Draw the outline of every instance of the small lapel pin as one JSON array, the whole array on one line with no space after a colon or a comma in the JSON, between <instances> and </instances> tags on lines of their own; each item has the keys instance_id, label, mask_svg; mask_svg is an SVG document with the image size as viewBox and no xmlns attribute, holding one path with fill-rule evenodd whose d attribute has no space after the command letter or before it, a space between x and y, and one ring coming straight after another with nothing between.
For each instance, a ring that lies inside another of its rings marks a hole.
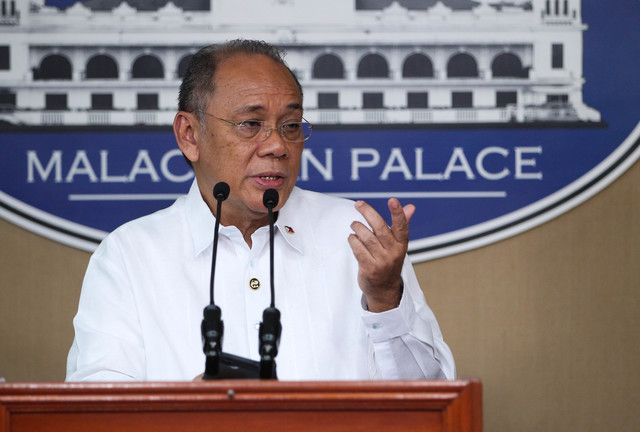
<instances>
[{"instance_id":1,"label":"small lapel pin","mask_svg":"<svg viewBox=\"0 0 640 432\"><path fill-rule=\"evenodd\" d=\"M295 232L293 228L289 226L285 226L285 228L288 234L294 234Z\"/></svg>"}]
</instances>

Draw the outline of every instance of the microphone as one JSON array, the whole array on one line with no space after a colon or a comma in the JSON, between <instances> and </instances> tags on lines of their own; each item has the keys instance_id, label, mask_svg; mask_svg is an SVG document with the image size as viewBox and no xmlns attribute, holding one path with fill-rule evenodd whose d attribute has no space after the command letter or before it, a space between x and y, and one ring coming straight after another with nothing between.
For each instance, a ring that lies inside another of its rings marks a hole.
<instances>
[{"instance_id":1,"label":"microphone","mask_svg":"<svg viewBox=\"0 0 640 432\"><path fill-rule=\"evenodd\" d=\"M280 312L275 306L274 273L274 220L273 209L278 205L279 197L277 190L269 189L263 193L263 205L268 209L269 221L270 263L270 267L271 301L270 306L263 311L263 319L260 324L259 333L260 375L260 379L277 379L275 356L277 357L282 327L280 321Z\"/></svg>"},{"instance_id":2,"label":"microphone","mask_svg":"<svg viewBox=\"0 0 640 432\"><path fill-rule=\"evenodd\" d=\"M220 360L222 352L222 342L224 331L224 324L221 318L221 309L214 303L214 286L217 251L219 227L221 216L222 203L229 195L230 189L228 184L224 182L218 182L213 189L213 195L217 202L212 255L210 279L210 304L205 307L203 311L203 319L201 325L201 331L203 343L203 351L205 355L205 371L202 378L206 380L216 378L220 371Z\"/></svg>"},{"instance_id":3,"label":"microphone","mask_svg":"<svg viewBox=\"0 0 640 432\"><path fill-rule=\"evenodd\" d=\"M263 205L270 211L277 206L277 205L279 201L279 196L278 192L274 189L268 189L264 192L263 197ZM269 214L271 215L271 211Z\"/></svg>"}]
</instances>

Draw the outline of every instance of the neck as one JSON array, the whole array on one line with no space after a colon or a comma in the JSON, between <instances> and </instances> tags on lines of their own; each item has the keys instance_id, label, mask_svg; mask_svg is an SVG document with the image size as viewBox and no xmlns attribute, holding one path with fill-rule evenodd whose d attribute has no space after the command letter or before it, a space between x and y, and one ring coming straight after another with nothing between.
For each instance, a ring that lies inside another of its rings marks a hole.
<instances>
[{"instance_id":1,"label":"neck","mask_svg":"<svg viewBox=\"0 0 640 432\"><path fill-rule=\"evenodd\" d=\"M252 244L251 235L258 229L269 224L268 214L258 213L248 213L236 214L233 208L226 206L222 212L222 217L219 222L223 226L235 226L242 234L243 238L251 249ZM213 198L209 200L205 198L204 199L212 214L217 218L216 209L216 202Z\"/></svg>"},{"instance_id":2,"label":"neck","mask_svg":"<svg viewBox=\"0 0 640 432\"><path fill-rule=\"evenodd\" d=\"M231 222L227 224L225 220L225 223L221 220L224 226L234 226L238 228L242 234L243 238L250 248L252 247L252 241L251 237L254 232L259 228L268 225L268 216L264 220L260 220L248 221L245 219L236 223ZM223 220L227 218L224 216Z\"/></svg>"}]
</instances>

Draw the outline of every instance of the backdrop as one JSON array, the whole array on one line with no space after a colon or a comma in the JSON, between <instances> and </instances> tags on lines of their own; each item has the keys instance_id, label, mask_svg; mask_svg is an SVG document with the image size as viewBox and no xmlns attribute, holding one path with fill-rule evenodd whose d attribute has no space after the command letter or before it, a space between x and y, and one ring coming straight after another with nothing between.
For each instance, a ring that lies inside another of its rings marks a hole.
<instances>
[{"instance_id":1,"label":"backdrop","mask_svg":"<svg viewBox=\"0 0 640 432\"><path fill-rule=\"evenodd\" d=\"M190 174L176 153L168 126L175 111L175 94L185 62L196 46L238 36L263 38L288 48L288 59L305 88L305 114L315 126L299 179L305 187L380 204L392 193L415 202L419 212L412 225L412 254L422 286L456 358L459 375L480 377L484 384L486 430L638 430L640 423L632 408L640 405L639 340L640 285L638 125L640 88L637 84L640 2L629 0L606 6L594 1L444 2L329 1L319 5L297 1L249 2L254 14L237 14L236 4L226 1L128 2L93 1L19 2L5 7L0 30L0 181L0 240L0 375L11 381L63 380L66 353L73 337L71 324L90 251L107 232L124 221L166 205L189 186Z\"/></svg>"}]
</instances>

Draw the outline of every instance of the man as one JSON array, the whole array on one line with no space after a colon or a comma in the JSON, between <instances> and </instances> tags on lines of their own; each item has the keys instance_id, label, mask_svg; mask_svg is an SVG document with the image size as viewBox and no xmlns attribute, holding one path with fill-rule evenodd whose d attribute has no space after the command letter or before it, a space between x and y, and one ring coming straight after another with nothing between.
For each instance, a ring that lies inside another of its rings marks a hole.
<instances>
[{"instance_id":1,"label":"man","mask_svg":"<svg viewBox=\"0 0 640 432\"><path fill-rule=\"evenodd\" d=\"M283 331L277 360L279 379L455 378L453 359L407 259L408 225L416 207L390 199L391 227L369 204L330 197L295 187L302 150L310 129L302 117L302 90L292 71L285 65L278 50L264 42L239 40L217 47L205 47L195 55L181 86L179 109L173 127L178 146L195 171L195 180L188 194L166 209L126 224L109 235L92 256L83 285L78 314L74 320L76 335L68 357L67 380L190 380L203 372L204 360L199 329L203 307L209 302L208 285L216 204L211 191L220 180L229 183L230 194L223 207L217 261L215 301L222 309L225 325L224 352L258 360L258 323L269 300L268 212L263 204L263 192L271 187L279 192L275 240L276 306L281 310Z\"/></svg>"}]
</instances>

